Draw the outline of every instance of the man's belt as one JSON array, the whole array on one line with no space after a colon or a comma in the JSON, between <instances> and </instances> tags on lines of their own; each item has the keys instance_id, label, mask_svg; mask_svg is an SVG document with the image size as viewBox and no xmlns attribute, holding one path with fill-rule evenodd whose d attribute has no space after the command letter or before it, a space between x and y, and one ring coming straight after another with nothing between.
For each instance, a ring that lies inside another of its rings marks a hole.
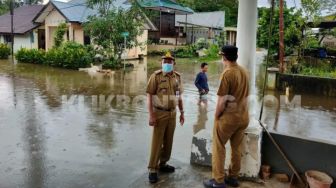
<instances>
[{"instance_id":1,"label":"man's belt","mask_svg":"<svg viewBox=\"0 0 336 188\"><path fill-rule=\"evenodd\" d=\"M176 110L174 109L167 109L159 107L153 107L156 109L162 111L170 112L174 112Z\"/></svg>"}]
</instances>

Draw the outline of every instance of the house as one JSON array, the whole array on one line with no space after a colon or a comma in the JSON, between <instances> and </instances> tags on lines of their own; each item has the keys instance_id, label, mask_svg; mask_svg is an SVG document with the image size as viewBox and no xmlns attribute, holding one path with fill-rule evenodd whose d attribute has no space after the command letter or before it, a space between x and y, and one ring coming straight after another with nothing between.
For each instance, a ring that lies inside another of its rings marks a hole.
<instances>
[{"instance_id":1,"label":"house","mask_svg":"<svg viewBox=\"0 0 336 188\"><path fill-rule=\"evenodd\" d=\"M153 12L155 16L151 18L152 21L158 30L149 30L149 39L152 43L159 44L176 44L176 39L178 35L178 31L175 25L176 20L176 15L180 15L184 17L188 17L190 15L194 13L193 10L188 7L183 6L179 4L174 0L137 0L140 6Z\"/></svg>"},{"instance_id":2,"label":"house","mask_svg":"<svg viewBox=\"0 0 336 188\"><path fill-rule=\"evenodd\" d=\"M329 30L329 31L336 28L336 20L332 20L331 17L336 17L336 16L332 15L325 17L325 19L317 24L316 26L316 24L312 22L308 22L308 26L312 28L314 28L316 34L317 34L322 30ZM324 35L319 35L319 41L321 41L322 46L326 47L335 48L336 46L336 36L335 36L330 33L330 34L323 36Z\"/></svg>"},{"instance_id":3,"label":"house","mask_svg":"<svg viewBox=\"0 0 336 188\"><path fill-rule=\"evenodd\" d=\"M235 27L225 27L224 31L225 29L226 44L228 45L232 45L236 46L237 36L237 28Z\"/></svg>"},{"instance_id":4,"label":"house","mask_svg":"<svg viewBox=\"0 0 336 188\"><path fill-rule=\"evenodd\" d=\"M32 48L39 48L39 47L43 48L44 44L45 38L44 32L41 32L40 28L41 24L39 23L33 23L34 17L40 13L43 8L43 5L25 5L14 10L13 22L14 30L14 53L22 47L31 49ZM11 17L10 12L1 16L0 17L0 43L5 43L11 45L12 41L11 34Z\"/></svg>"},{"instance_id":5,"label":"house","mask_svg":"<svg viewBox=\"0 0 336 188\"><path fill-rule=\"evenodd\" d=\"M98 15L98 10L89 8L86 4L86 0L72 0L68 2L64 2L52 0L47 4L46 4L41 12L35 17L33 21L43 26L42 30L44 30L45 36L45 49L47 50L53 47L54 43L54 34L58 25L62 23L67 23L68 27L68 30L64 37L65 39L70 41L74 41L81 44L90 44L91 42L90 37L84 32L82 24L86 22L89 16ZM158 30L149 19L146 19L145 23L143 27L143 34L140 36L138 36L138 43L145 43L148 39L148 30ZM147 46L145 45L128 50L127 55L128 59L137 58L142 55L147 55ZM132 5L127 4L125 0L117 0L113 2L115 7L121 7L127 9Z\"/></svg>"},{"instance_id":6,"label":"house","mask_svg":"<svg viewBox=\"0 0 336 188\"><path fill-rule=\"evenodd\" d=\"M224 30L225 20L225 11L216 11L214 12L200 12L187 16L176 15L175 23L175 27L177 28L179 34L178 36L177 43L188 43L186 44L195 43L198 39L202 38L206 39L210 42L214 42L215 38L220 36Z\"/></svg>"}]
</instances>

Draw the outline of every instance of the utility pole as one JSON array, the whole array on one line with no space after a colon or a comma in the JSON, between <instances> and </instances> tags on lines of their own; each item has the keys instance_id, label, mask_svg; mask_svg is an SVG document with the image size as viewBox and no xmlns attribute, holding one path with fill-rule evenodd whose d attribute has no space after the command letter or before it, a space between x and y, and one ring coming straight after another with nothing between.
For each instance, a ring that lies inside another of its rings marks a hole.
<instances>
[{"instance_id":1,"label":"utility pole","mask_svg":"<svg viewBox=\"0 0 336 188\"><path fill-rule=\"evenodd\" d=\"M283 73L284 71L284 47L285 49L284 42L284 2L285 1L281 0L279 2L279 21L279 57L280 73Z\"/></svg>"},{"instance_id":2,"label":"utility pole","mask_svg":"<svg viewBox=\"0 0 336 188\"><path fill-rule=\"evenodd\" d=\"M13 21L14 13L14 0L11 0L10 3L10 7L11 23L11 49L12 63L14 63L14 19Z\"/></svg>"}]
</instances>

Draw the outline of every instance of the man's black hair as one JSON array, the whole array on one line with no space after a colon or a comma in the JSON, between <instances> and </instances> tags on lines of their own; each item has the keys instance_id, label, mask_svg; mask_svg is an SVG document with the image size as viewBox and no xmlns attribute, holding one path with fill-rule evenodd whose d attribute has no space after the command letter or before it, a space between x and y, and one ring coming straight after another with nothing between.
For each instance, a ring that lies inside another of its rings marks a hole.
<instances>
[{"instance_id":1,"label":"man's black hair","mask_svg":"<svg viewBox=\"0 0 336 188\"><path fill-rule=\"evenodd\" d=\"M225 45L227 46L223 46L220 53L222 55L228 60L232 62L235 62L238 58L238 53L237 55L238 49L236 46Z\"/></svg>"},{"instance_id":2,"label":"man's black hair","mask_svg":"<svg viewBox=\"0 0 336 188\"><path fill-rule=\"evenodd\" d=\"M201 68L203 68L209 64L207 63L202 63L201 66Z\"/></svg>"}]
</instances>

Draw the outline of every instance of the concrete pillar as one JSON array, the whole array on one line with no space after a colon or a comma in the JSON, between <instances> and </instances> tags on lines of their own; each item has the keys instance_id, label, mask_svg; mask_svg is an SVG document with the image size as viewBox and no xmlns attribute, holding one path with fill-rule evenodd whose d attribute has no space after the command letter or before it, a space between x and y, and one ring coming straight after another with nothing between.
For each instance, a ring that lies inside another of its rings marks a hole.
<instances>
[{"instance_id":1,"label":"concrete pillar","mask_svg":"<svg viewBox=\"0 0 336 188\"><path fill-rule=\"evenodd\" d=\"M238 63L243 66L248 70L249 70L252 89L255 87L255 75L256 53L256 47L257 25L257 18L258 14L257 9L257 0L239 0L238 18L237 35L237 47L239 48L238 57Z\"/></svg>"},{"instance_id":2,"label":"concrete pillar","mask_svg":"<svg viewBox=\"0 0 336 188\"><path fill-rule=\"evenodd\" d=\"M247 69L249 73L250 81L250 96L257 96L256 85L256 73L255 75L256 69L256 49L257 27L257 20L258 16L257 3L258 0L239 0L238 15L237 37L238 57L238 63ZM257 107L256 100L252 100L250 103L250 114L251 118L258 118L258 114L259 110L256 110Z\"/></svg>"},{"instance_id":3,"label":"concrete pillar","mask_svg":"<svg viewBox=\"0 0 336 188\"><path fill-rule=\"evenodd\" d=\"M49 45L50 42L50 38L49 40L50 37L49 34L50 30L49 32L49 26L45 26L45 48L47 52L50 47L50 43Z\"/></svg>"},{"instance_id":4,"label":"concrete pillar","mask_svg":"<svg viewBox=\"0 0 336 188\"><path fill-rule=\"evenodd\" d=\"M255 76L256 54L256 43L257 21L257 0L239 0L238 20L237 47L239 48L238 57L238 63L243 66L249 71L251 83L251 94L255 95ZM242 145L242 162L241 160L242 167L240 173L241 176L249 178L258 178L261 162L261 146L262 130L257 120L258 116L254 113L259 112L258 106L251 102L250 107L250 115L251 115L249 127L246 129ZM194 135L193 139L191 157L191 163L209 166L211 165L211 144L212 146L211 130L205 130ZM230 162L230 148L228 143L227 146L227 152L225 166L226 170ZM235 36L229 32L229 39L233 44Z\"/></svg>"},{"instance_id":5,"label":"concrete pillar","mask_svg":"<svg viewBox=\"0 0 336 188\"><path fill-rule=\"evenodd\" d=\"M67 40L71 41L75 41L74 34L74 27L70 24L68 24L69 39ZM65 40L66 42L66 39Z\"/></svg>"}]
</instances>

